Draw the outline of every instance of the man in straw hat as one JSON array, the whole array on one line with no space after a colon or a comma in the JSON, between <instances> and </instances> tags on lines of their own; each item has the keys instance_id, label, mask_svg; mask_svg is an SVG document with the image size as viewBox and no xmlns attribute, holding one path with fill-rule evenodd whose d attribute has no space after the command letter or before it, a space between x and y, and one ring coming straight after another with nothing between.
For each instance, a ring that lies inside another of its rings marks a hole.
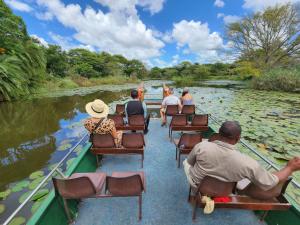
<instances>
[{"instance_id":1,"label":"man in straw hat","mask_svg":"<svg viewBox=\"0 0 300 225\"><path fill-rule=\"evenodd\" d=\"M98 99L97 99L92 102L87 103L85 107L86 111L91 117L85 120L84 125L87 130L91 133L102 134L111 134L114 139L117 146L117 147L121 146L122 132L123 131L117 131L115 125L114 121L110 119L107 119L107 115L109 114L109 108L102 100Z\"/></svg>"}]
</instances>

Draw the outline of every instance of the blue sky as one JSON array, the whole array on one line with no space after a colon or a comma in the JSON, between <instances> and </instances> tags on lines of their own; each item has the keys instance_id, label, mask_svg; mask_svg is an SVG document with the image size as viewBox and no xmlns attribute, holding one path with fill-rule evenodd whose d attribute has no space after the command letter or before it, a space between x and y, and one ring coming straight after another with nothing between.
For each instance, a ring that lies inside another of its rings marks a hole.
<instances>
[{"instance_id":1,"label":"blue sky","mask_svg":"<svg viewBox=\"0 0 300 225\"><path fill-rule=\"evenodd\" d=\"M225 25L238 20L245 15L263 9L268 6L289 2L300 2L300 0L4 0L13 10L15 14L21 16L25 21L29 34L40 39L43 44L57 44L66 50L79 47L95 51L104 51L114 54L121 54L130 59L135 58L141 60L150 67L155 66L163 67L175 65L185 60L202 63L227 62L234 60L230 52L232 44L225 39Z\"/></svg>"}]
</instances>

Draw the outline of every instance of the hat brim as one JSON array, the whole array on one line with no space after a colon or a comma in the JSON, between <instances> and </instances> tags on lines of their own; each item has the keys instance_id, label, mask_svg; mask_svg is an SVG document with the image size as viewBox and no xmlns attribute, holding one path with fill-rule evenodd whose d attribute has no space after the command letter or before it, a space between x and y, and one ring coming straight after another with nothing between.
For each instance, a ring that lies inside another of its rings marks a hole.
<instances>
[{"instance_id":1,"label":"hat brim","mask_svg":"<svg viewBox=\"0 0 300 225\"><path fill-rule=\"evenodd\" d=\"M87 113L92 117L96 118L100 118L107 117L107 116L109 113L109 108L105 103L103 112L99 113L95 112L92 108L92 102L89 103L87 103L85 107Z\"/></svg>"}]
</instances>

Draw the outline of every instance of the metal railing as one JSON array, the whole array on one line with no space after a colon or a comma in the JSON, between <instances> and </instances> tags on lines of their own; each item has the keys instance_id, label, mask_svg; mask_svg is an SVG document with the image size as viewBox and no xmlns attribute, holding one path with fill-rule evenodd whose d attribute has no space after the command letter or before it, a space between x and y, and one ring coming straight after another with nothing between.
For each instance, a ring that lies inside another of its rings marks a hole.
<instances>
[{"instance_id":1,"label":"metal railing","mask_svg":"<svg viewBox=\"0 0 300 225\"><path fill-rule=\"evenodd\" d=\"M4 225L8 225L17 214L23 209L26 204L30 201L34 194L38 193L37 192L48 180L55 172L59 173L60 175L64 177L64 175L59 169L59 168L63 162L67 159L88 135L87 132L69 151L60 161L50 172L39 184L24 201L23 203L19 205L19 206L6 220L3 224Z\"/></svg>"},{"instance_id":2,"label":"metal railing","mask_svg":"<svg viewBox=\"0 0 300 225\"><path fill-rule=\"evenodd\" d=\"M272 168L276 170L277 171L278 171L282 168L280 168L270 160L264 156L260 153L245 140L241 138L240 140L240 144L249 150L263 160L268 165L267 168L268 169ZM216 117L210 114L208 114L210 119L215 123L221 126L221 124L216 118ZM293 180L292 181L291 181L295 187L300 188L300 184L297 182ZM201 109L197 106L196 105L196 109L200 111L202 113L207 114L206 112Z\"/></svg>"}]
</instances>

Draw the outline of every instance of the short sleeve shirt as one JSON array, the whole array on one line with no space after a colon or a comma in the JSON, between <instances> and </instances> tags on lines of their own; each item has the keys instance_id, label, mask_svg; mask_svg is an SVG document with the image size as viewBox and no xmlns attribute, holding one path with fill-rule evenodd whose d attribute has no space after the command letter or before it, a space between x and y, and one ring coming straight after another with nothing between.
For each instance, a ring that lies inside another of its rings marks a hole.
<instances>
[{"instance_id":1,"label":"short sleeve shirt","mask_svg":"<svg viewBox=\"0 0 300 225\"><path fill-rule=\"evenodd\" d=\"M279 180L277 176L269 172L264 168L255 160L248 156L236 150L233 145L219 141L207 142L209 141L203 141L195 146L192 151L189 155L187 160L191 167L189 171L192 179L198 185L205 176L211 176L224 181L231 182L236 182L240 181L245 178L249 179L253 183L259 187L264 190L268 190L272 188L278 184Z\"/></svg>"},{"instance_id":2,"label":"short sleeve shirt","mask_svg":"<svg viewBox=\"0 0 300 225\"><path fill-rule=\"evenodd\" d=\"M109 119L104 119L101 123L97 128L96 127L97 123L96 123L90 118L86 120L85 119L84 125L87 130L91 133L92 131L97 134L105 134L112 133L113 129L115 128L115 124L113 120ZM96 129L97 130L94 131L95 127Z\"/></svg>"},{"instance_id":3,"label":"short sleeve shirt","mask_svg":"<svg viewBox=\"0 0 300 225\"><path fill-rule=\"evenodd\" d=\"M169 105L178 105L180 104L180 100L177 96L171 95L168 96L163 99L162 105L164 106Z\"/></svg>"}]
</instances>

